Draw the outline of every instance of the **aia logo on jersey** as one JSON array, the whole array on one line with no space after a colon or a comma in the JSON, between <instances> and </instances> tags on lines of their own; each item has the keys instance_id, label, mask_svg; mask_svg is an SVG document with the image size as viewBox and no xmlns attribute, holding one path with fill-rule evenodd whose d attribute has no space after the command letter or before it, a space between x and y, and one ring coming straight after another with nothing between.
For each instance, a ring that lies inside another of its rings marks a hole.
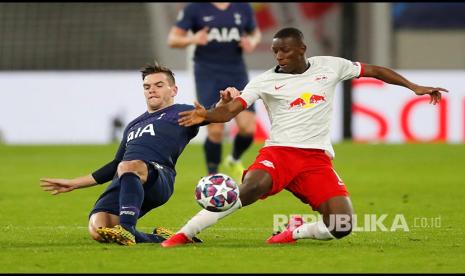
<instances>
[{"instance_id":1,"label":"aia logo on jersey","mask_svg":"<svg viewBox=\"0 0 465 276\"><path fill-rule=\"evenodd\" d=\"M155 136L154 128L153 124L149 124L142 128L140 127L136 130L131 131L128 135L127 138L127 142L140 137L145 133L152 135L150 136Z\"/></svg>"},{"instance_id":2,"label":"aia logo on jersey","mask_svg":"<svg viewBox=\"0 0 465 276\"><path fill-rule=\"evenodd\" d=\"M239 29L235 27L231 28L228 28L224 27L220 29L216 28L211 28L208 34L208 40L209 42L215 40L219 42L225 42L240 41L240 36Z\"/></svg>"},{"instance_id":3,"label":"aia logo on jersey","mask_svg":"<svg viewBox=\"0 0 465 276\"><path fill-rule=\"evenodd\" d=\"M314 94L310 93L302 93L300 96L289 103L289 109L299 108L299 109L303 108L307 109L308 108L312 108L317 105L323 102L326 102L326 97L324 96Z\"/></svg>"}]
</instances>

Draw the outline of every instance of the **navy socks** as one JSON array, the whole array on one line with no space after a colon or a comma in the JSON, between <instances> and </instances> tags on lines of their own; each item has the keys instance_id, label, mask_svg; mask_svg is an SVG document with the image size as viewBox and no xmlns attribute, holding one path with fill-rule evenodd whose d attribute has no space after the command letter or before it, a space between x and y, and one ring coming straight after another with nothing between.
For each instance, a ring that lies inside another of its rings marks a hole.
<instances>
[{"instance_id":1,"label":"navy socks","mask_svg":"<svg viewBox=\"0 0 465 276\"><path fill-rule=\"evenodd\" d=\"M247 136L237 134L233 142L233 147L232 156L235 160L239 160L243 153L249 148L253 141L253 135Z\"/></svg>"},{"instance_id":2,"label":"navy socks","mask_svg":"<svg viewBox=\"0 0 465 276\"><path fill-rule=\"evenodd\" d=\"M140 178L136 174L132 173L123 173L119 179L121 188L120 193L119 199L120 205L120 224L127 230L134 234L135 232L135 227L137 222L144 197L144 190Z\"/></svg>"},{"instance_id":3,"label":"navy socks","mask_svg":"<svg viewBox=\"0 0 465 276\"><path fill-rule=\"evenodd\" d=\"M216 174L218 171L218 167L221 160L222 148L222 144L220 143L215 143L210 140L207 138L204 144L204 151L207 164L208 175L209 174Z\"/></svg>"}]
</instances>

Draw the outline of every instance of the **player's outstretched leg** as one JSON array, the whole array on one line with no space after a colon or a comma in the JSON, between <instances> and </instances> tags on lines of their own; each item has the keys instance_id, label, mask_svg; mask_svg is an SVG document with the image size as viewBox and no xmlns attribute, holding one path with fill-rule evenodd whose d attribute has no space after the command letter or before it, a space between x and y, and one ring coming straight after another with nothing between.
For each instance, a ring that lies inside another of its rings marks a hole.
<instances>
[{"instance_id":1,"label":"player's outstretched leg","mask_svg":"<svg viewBox=\"0 0 465 276\"><path fill-rule=\"evenodd\" d=\"M337 196L328 200L319 206L318 211L323 215L323 220L316 222L303 224L295 229L287 228L282 232L274 235L267 239L266 243L293 243L297 240L306 238L311 239L324 240L339 239L351 233L352 229L352 218L353 210L349 197L343 196Z\"/></svg>"},{"instance_id":2,"label":"player's outstretched leg","mask_svg":"<svg viewBox=\"0 0 465 276\"><path fill-rule=\"evenodd\" d=\"M265 194L270 191L272 184L270 175L265 170L252 170L247 173L244 179L244 183L239 186L240 195L236 203L228 210L221 212L211 212L206 210L202 210L193 217L171 238L161 243L161 247L172 247L192 243L193 237L204 229L216 223L218 220L223 218L232 213L243 206L246 206L256 201Z\"/></svg>"}]
</instances>

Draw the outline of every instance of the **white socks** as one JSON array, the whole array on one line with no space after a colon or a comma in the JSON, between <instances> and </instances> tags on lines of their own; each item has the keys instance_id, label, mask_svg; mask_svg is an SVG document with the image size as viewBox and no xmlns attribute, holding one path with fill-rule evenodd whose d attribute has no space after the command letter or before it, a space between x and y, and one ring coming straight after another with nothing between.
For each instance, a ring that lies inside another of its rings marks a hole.
<instances>
[{"instance_id":1,"label":"white socks","mask_svg":"<svg viewBox=\"0 0 465 276\"><path fill-rule=\"evenodd\" d=\"M328 240L336 238L331 234L322 220L319 220L321 221L310 223L306 223L300 226L293 231L293 235L292 235L294 239L300 239L307 238L321 240Z\"/></svg>"},{"instance_id":2,"label":"white socks","mask_svg":"<svg viewBox=\"0 0 465 276\"><path fill-rule=\"evenodd\" d=\"M214 212L208 211L204 209L199 212L186 223L177 233L184 233L187 237L191 238L204 229L216 223L220 219L232 213L243 206L241 202L239 197L237 201L230 209L222 212Z\"/></svg>"}]
</instances>

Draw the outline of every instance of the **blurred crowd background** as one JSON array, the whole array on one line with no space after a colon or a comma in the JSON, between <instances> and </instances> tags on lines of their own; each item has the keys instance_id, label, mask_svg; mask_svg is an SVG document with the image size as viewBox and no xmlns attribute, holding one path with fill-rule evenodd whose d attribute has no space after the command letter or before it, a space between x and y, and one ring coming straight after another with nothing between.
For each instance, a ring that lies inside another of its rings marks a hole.
<instances>
[{"instance_id":1,"label":"blurred crowd background","mask_svg":"<svg viewBox=\"0 0 465 276\"><path fill-rule=\"evenodd\" d=\"M144 63L155 58L175 69L185 69L188 65L187 51L171 49L166 44L166 37L171 26L175 23L177 13L186 3L39 3L0 3L0 70L122 70L139 68ZM310 55L341 55L343 45L341 41L343 29L343 5L351 5L354 10L354 27L350 32L354 35L355 59L370 63L401 69L465 69L465 3L342 3L320 2L314 3L302 2L298 3L252 3L259 26L264 36L258 50L246 58L250 69L265 69L275 64L270 56L269 47L272 35L283 26L294 26L302 29L310 46Z\"/></svg>"}]
</instances>

